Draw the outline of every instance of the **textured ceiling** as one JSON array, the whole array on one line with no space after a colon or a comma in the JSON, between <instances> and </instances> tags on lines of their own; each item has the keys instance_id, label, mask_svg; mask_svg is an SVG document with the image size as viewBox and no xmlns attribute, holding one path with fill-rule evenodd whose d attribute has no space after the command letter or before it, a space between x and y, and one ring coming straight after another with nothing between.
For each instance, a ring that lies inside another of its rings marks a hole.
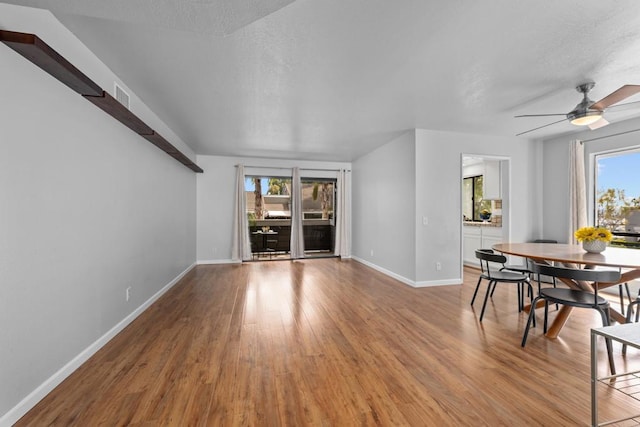
<instances>
[{"instance_id":1,"label":"textured ceiling","mask_svg":"<svg viewBox=\"0 0 640 427\"><path fill-rule=\"evenodd\" d=\"M199 154L239 155L324 160L353 160L408 129L421 128L508 136L551 122L555 118L512 118L516 114L567 113L582 99L573 87L589 79L597 83L590 97L595 101L625 84L640 84L640 2L633 0L605 1L455 0L445 2L429 0L295 0L216 0L184 1L154 0L36 0L5 2L49 9L124 81L159 116ZM542 138L578 130L566 122L525 135L531 138ZM605 114L611 123L640 115L640 108ZM640 101L639 94L626 101Z\"/></svg>"}]
</instances>

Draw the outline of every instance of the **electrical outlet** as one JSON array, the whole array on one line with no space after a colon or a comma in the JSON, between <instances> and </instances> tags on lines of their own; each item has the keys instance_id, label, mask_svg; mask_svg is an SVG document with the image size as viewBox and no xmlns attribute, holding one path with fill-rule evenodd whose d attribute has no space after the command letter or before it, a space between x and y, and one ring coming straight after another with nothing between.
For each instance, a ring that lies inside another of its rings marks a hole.
<instances>
[{"instance_id":1,"label":"electrical outlet","mask_svg":"<svg viewBox=\"0 0 640 427\"><path fill-rule=\"evenodd\" d=\"M129 301L130 297L131 286L130 286L126 288L126 301Z\"/></svg>"},{"instance_id":2,"label":"electrical outlet","mask_svg":"<svg viewBox=\"0 0 640 427\"><path fill-rule=\"evenodd\" d=\"M441 262L437 261L436 264L436 269L437 271L441 271L442 267Z\"/></svg>"},{"instance_id":3,"label":"electrical outlet","mask_svg":"<svg viewBox=\"0 0 640 427\"><path fill-rule=\"evenodd\" d=\"M371 249L370 254L373 258L374 255L374 253L373 249Z\"/></svg>"}]
</instances>

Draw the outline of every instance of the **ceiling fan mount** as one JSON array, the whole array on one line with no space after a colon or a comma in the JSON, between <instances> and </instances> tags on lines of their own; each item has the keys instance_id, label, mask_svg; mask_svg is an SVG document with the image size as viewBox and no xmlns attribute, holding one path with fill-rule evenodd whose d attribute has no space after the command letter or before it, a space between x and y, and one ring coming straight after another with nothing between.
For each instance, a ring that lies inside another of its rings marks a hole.
<instances>
[{"instance_id":1,"label":"ceiling fan mount","mask_svg":"<svg viewBox=\"0 0 640 427\"><path fill-rule=\"evenodd\" d=\"M577 87L576 85L576 89L579 93L583 93L585 97L588 92L595 87L595 82L590 81L578 85Z\"/></svg>"},{"instance_id":2,"label":"ceiling fan mount","mask_svg":"<svg viewBox=\"0 0 640 427\"><path fill-rule=\"evenodd\" d=\"M595 82L587 82L576 86L576 90L583 95L583 100L575 106L573 110L566 114L566 118L574 125L588 125L594 123L602 118L602 111L597 109L591 109L591 106L596 103L588 98L588 92L595 86Z\"/></svg>"},{"instance_id":3,"label":"ceiling fan mount","mask_svg":"<svg viewBox=\"0 0 640 427\"><path fill-rule=\"evenodd\" d=\"M590 81L576 85L576 90L584 95L582 101L575 106L569 113L557 114L543 114L523 115L515 116L516 118L525 117L558 116L565 116L560 120L522 132L516 135L517 136L531 132L564 121L568 121L572 124L579 126L588 126L593 130L605 126L609 123L603 116L604 111L621 101L639 92L640 92L640 85L625 85L595 103L588 97L588 93L594 88L595 82ZM640 104L640 101L626 104L617 104L616 106L635 104Z\"/></svg>"}]
</instances>

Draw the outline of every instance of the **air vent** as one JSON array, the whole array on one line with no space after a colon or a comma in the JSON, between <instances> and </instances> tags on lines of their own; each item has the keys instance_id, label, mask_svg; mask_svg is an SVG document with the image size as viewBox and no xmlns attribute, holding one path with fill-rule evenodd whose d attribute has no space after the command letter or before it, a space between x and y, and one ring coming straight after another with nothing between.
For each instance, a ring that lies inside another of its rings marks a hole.
<instances>
[{"instance_id":1,"label":"air vent","mask_svg":"<svg viewBox=\"0 0 640 427\"><path fill-rule=\"evenodd\" d=\"M128 94L116 83L114 83L114 87L115 87L114 91L116 100L118 101L128 109L130 109L130 98Z\"/></svg>"}]
</instances>

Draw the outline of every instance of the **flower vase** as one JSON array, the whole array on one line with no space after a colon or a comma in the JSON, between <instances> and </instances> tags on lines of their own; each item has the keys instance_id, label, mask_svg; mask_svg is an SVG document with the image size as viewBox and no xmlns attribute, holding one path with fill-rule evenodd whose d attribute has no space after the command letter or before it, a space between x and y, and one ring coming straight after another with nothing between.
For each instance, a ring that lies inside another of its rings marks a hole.
<instances>
[{"instance_id":1,"label":"flower vase","mask_svg":"<svg viewBox=\"0 0 640 427\"><path fill-rule=\"evenodd\" d=\"M605 241L599 240L594 240L590 241L583 241L582 244L583 248L586 252L593 253L599 253L603 252L606 248L607 244Z\"/></svg>"}]
</instances>

